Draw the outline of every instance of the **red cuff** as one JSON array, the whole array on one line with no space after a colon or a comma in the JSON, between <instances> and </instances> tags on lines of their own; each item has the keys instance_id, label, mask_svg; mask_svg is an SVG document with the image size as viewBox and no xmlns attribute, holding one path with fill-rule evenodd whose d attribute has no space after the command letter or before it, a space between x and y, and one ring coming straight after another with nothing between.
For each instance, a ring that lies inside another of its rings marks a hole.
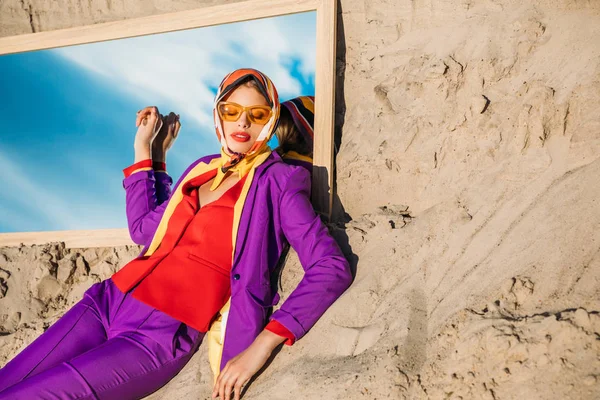
<instances>
[{"instance_id":1,"label":"red cuff","mask_svg":"<svg viewBox=\"0 0 600 400\"><path fill-rule=\"evenodd\" d=\"M166 163L164 162L153 162L152 165L152 169L153 167L154 171L166 172Z\"/></svg>"},{"instance_id":2,"label":"red cuff","mask_svg":"<svg viewBox=\"0 0 600 400\"><path fill-rule=\"evenodd\" d=\"M285 344L289 346L293 345L295 341L295 337L291 331L290 331L284 326L276 320L272 320L266 325L265 329L269 331L278 335L286 338Z\"/></svg>"},{"instance_id":3,"label":"red cuff","mask_svg":"<svg viewBox=\"0 0 600 400\"><path fill-rule=\"evenodd\" d=\"M152 168L152 161L151 159L147 159L136 163L124 169L123 172L126 178L133 174L135 172L141 171L144 170L151 170Z\"/></svg>"}]
</instances>

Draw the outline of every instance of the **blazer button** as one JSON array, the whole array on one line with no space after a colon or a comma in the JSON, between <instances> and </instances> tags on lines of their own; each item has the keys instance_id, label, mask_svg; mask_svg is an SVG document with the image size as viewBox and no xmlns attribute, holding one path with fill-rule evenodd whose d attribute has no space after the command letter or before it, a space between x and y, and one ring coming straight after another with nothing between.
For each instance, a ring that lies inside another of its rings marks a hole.
<instances>
[{"instance_id":1,"label":"blazer button","mask_svg":"<svg viewBox=\"0 0 600 400\"><path fill-rule=\"evenodd\" d=\"M240 275L239 274L235 274L233 277L233 279L237 281L238 280L240 279Z\"/></svg>"}]
</instances>

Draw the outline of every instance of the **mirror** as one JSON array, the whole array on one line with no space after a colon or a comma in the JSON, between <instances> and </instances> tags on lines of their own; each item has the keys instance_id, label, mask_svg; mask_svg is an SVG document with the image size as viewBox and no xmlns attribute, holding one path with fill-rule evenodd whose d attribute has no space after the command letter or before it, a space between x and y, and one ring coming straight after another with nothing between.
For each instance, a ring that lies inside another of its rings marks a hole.
<instances>
[{"instance_id":1,"label":"mirror","mask_svg":"<svg viewBox=\"0 0 600 400\"><path fill-rule=\"evenodd\" d=\"M306 10L289 1L282 2L282 10L268 10L262 2L239 3L253 12L233 14L222 6L84 27L0 39L0 67L3 77L0 81L0 117L3 123L3 133L0 137L0 160L6 172L0 176L0 183L5 189L0 197L0 244L33 243L62 240L77 233L85 238L84 246L130 244L126 229L125 198L122 186L123 169L133 164L133 145L136 110L155 104L164 115L172 111L180 115L181 130L166 159L168 174L176 181L187 166L202 156L219 152L220 147L216 138L212 116L213 99L219 82L228 72L241 67L256 68L274 80L281 102L300 95L318 96L318 38L319 8L309 4L302 5ZM317 136L322 135L332 141L332 124L333 104L331 99L328 112L315 111L315 129L327 118L331 119L330 129L315 130ZM315 166L331 163L331 155L323 157L320 137L315 137ZM330 92L333 100L333 68L322 84L322 93ZM250 20L235 22L239 14L245 15ZM320 183L329 197L329 182ZM110 243L98 239L103 235L111 237ZM276 140L271 140L271 148L278 146ZM254 19L252 13L266 18ZM330 175L330 165L323 165ZM285 15L269 16L269 12ZM217 24L221 20L233 22Z\"/></svg>"}]
</instances>

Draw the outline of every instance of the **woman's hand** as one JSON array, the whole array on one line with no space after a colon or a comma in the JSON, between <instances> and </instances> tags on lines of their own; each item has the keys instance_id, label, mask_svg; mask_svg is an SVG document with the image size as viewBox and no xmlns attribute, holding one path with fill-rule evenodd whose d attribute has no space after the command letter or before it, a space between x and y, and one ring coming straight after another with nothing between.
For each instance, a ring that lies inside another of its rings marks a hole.
<instances>
[{"instance_id":1,"label":"woman's hand","mask_svg":"<svg viewBox=\"0 0 600 400\"><path fill-rule=\"evenodd\" d=\"M219 396L221 400L239 400L243 386L262 368L275 348L285 340L285 338L264 329L261 333L247 349L229 361L219 375L213 389L212 398ZM230 396L234 390L234 397Z\"/></svg>"},{"instance_id":2,"label":"woman's hand","mask_svg":"<svg viewBox=\"0 0 600 400\"><path fill-rule=\"evenodd\" d=\"M135 144L143 145L147 145L149 146L157 132L159 131L162 126L162 116L156 106L149 106L137 112L136 121L136 126L138 129L135 138Z\"/></svg>"},{"instance_id":3,"label":"woman's hand","mask_svg":"<svg viewBox=\"0 0 600 400\"><path fill-rule=\"evenodd\" d=\"M134 142L135 162L137 162L151 158L150 149L150 145L153 139L162 126L162 117L158 110L158 108L154 106L149 106L137 112L136 123L137 130Z\"/></svg>"},{"instance_id":4,"label":"woman's hand","mask_svg":"<svg viewBox=\"0 0 600 400\"><path fill-rule=\"evenodd\" d=\"M178 135L181 125L178 115L172 112L168 115L162 117L162 125L152 143L152 161L165 162L167 152L174 142Z\"/></svg>"}]
</instances>

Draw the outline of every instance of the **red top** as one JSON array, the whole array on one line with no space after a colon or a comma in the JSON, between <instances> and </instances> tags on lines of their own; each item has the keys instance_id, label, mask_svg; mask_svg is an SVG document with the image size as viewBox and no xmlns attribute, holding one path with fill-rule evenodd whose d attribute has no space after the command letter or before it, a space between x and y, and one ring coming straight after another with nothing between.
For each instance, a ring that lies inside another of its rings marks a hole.
<instances>
[{"instance_id":1,"label":"red top","mask_svg":"<svg viewBox=\"0 0 600 400\"><path fill-rule=\"evenodd\" d=\"M133 297L183 322L201 332L206 332L214 318L230 296L230 275L233 247L230 239L233 226L234 206L239 197L246 177L242 179L215 201L199 208L198 188L216 176L216 169L188 181L182 188L183 198L174 211L160 246L151 256L138 258L133 260L112 276L113 283L123 292L133 289ZM275 321L271 321L266 328L270 331L286 338L285 344L292 345L295 339L289 330ZM141 167L138 163L126 169L130 173Z\"/></svg>"}]
</instances>

